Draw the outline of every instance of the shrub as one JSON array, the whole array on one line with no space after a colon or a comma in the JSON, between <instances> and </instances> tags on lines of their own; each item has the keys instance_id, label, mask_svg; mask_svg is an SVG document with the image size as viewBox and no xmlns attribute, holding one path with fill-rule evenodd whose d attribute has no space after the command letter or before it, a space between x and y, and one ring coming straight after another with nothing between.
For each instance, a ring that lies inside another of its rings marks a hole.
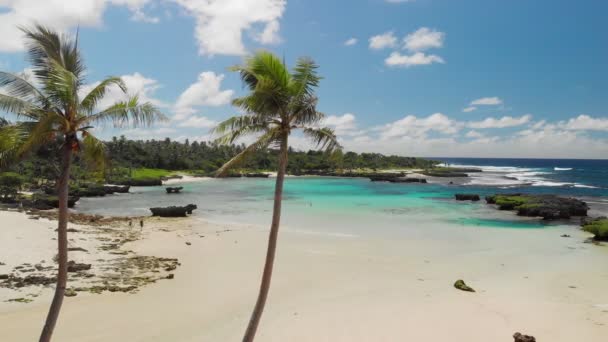
<instances>
[{"instance_id":1,"label":"shrub","mask_svg":"<svg viewBox=\"0 0 608 342\"><path fill-rule=\"evenodd\" d=\"M23 183L23 179L19 174L11 172L0 173L0 195L2 196L2 200L5 201L15 199L21 189Z\"/></svg>"}]
</instances>

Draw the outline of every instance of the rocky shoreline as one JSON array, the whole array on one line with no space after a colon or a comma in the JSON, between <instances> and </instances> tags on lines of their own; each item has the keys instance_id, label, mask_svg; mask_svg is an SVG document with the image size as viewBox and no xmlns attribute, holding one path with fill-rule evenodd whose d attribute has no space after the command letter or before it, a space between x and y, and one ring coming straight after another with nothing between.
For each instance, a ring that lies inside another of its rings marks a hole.
<instances>
[{"instance_id":1,"label":"rocky shoreline","mask_svg":"<svg viewBox=\"0 0 608 342\"><path fill-rule=\"evenodd\" d=\"M97 294L105 292L118 292L135 293L143 286L162 280L175 278L174 271L181 265L176 258L141 255L130 249L128 244L142 239L144 222L153 219L139 217L123 218L109 218L96 215L73 214L70 215L68 285L65 296L75 296L82 292ZM25 262L11 265L3 262L3 268L0 268L0 289L10 289L14 295L4 301L10 302L27 303L36 299L42 290L54 287L56 277L56 262L54 258L40 260L36 262ZM31 220L55 220L57 215L56 211L47 211L29 210L25 213ZM55 230L56 221L48 221L49 229Z\"/></svg>"}]
</instances>

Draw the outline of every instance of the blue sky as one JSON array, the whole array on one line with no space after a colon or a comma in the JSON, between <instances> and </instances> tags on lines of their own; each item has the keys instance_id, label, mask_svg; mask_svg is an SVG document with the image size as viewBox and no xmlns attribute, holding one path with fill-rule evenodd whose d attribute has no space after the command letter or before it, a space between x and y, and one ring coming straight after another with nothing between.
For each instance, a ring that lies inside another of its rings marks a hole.
<instances>
[{"instance_id":1,"label":"blue sky","mask_svg":"<svg viewBox=\"0 0 608 342\"><path fill-rule=\"evenodd\" d=\"M170 122L145 129L107 129L99 133L104 137L122 133L132 138L210 139L209 130L215 123L238 112L229 106L230 99L243 93L238 77L226 68L240 62L245 55L261 48L276 52L292 64L298 56L310 56L320 64L320 73L325 77L318 92L320 100L319 109L329 116L325 124L336 129L346 149L421 156L543 157L606 158L608 149L608 30L604 24L608 3L603 1L527 0L366 0L354 1L284 0L88 0L72 1L0 0L0 69L27 73L20 35L15 26L38 21L61 30L72 31L79 25L81 44L89 69L89 80L91 84L108 75L124 76L131 91L158 105L172 118ZM296 134L291 141L295 147L308 148L309 144ZM118 91L108 95L108 103L120 98Z\"/></svg>"}]
</instances>

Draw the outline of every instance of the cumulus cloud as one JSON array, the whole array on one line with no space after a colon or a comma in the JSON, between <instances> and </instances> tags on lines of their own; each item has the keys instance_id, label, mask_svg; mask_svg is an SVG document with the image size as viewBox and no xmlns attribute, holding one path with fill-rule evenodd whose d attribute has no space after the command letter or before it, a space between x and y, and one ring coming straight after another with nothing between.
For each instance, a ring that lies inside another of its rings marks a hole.
<instances>
[{"instance_id":1,"label":"cumulus cloud","mask_svg":"<svg viewBox=\"0 0 608 342\"><path fill-rule=\"evenodd\" d=\"M380 137L383 139L387 139L406 136L411 137L425 137L429 132L433 131L445 134L453 134L459 131L462 125L441 113L433 113L435 114L420 118L414 115L408 115L401 119L385 125L376 128L376 130L380 132Z\"/></svg>"},{"instance_id":2,"label":"cumulus cloud","mask_svg":"<svg viewBox=\"0 0 608 342\"><path fill-rule=\"evenodd\" d=\"M204 55L243 55L248 52L243 43L243 32L249 33L253 39L263 44L274 44L280 41L279 31L280 27L279 21L283 15L286 5L286 0L172 0L186 10L188 14L194 17L196 21L195 36L199 46L199 54ZM263 30L259 31L259 26L263 26Z\"/></svg>"},{"instance_id":3,"label":"cumulus cloud","mask_svg":"<svg viewBox=\"0 0 608 342\"><path fill-rule=\"evenodd\" d=\"M562 128L568 130L583 130L604 131L608 131L608 118L595 118L581 113L578 117L572 118L567 121L560 122L559 125Z\"/></svg>"},{"instance_id":4,"label":"cumulus cloud","mask_svg":"<svg viewBox=\"0 0 608 342\"><path fill-rule=\"evenodd\" d=\"M480 98L472 101L470 104L471 106L486 105L499 105L503 103L502 99L498 97L483 97L485 98Z\"/></svg>"},{"instance_id":5,"label":"cumulus cloud","mask_svg":"<svg viewBox=\"0 0 608 342\"><path fill-rule=\"evenodd\" d=\"M471 130L466 133L465 137L470 138L483 138L485 135L483 133L473 130Z\"/></svg>"},{"instance_id":6,"label":"cumulus cloud","mask_svg":"<svg viewBox=\"0 0 608 342\"><path fill-rule=\"evenodd\" d=\"M174 110L176 114L174 119L179 120L185 119L196 112L196 106L219 106L229 104L234 92L233 90L221 90L221 84L224 78L223 74L218 75L211 71L206 71L199 74L197 81L189 86L179 97L175 103Z\"/></svg>"},{"instance_id":7,"label":"cumulus cloud","mask_svg":"<svg viewBox=\"0 0 608 342\"><path fill-rule=\"evenodd\" d=\"M440 56L434 55L428 55L422 52L417 52L411 55L404 55L398 52L392 52L385 60L385 65L392 67L407 67L423 65L429 65L435 63L446 63Z\"/></svg>"},{"instance_id":8,"label":"cumulus cloud","mask_svg":"<svg viewBox=\"0 0 608 342\"><path fill-rule=\"evenodd\" d=\"M520 117L505 116L501 118L487 118L481 121L472 122L468 123L468 127L477 129L498 128L502 128L518 126L528 123L532 117L529 113Z\"/></svg>"},{"instance_id":9,"label":"cumulus cloud","mask_svg":"<svg viewBox=\"0 0 608 342\"><path fill-rule=\"evenodd\" d=\"M389 31L382 34L377 35L373 36L369 39L369 48L371 49L378 50L388 48L392 48L397 46L397 37L395 36L393 31Z\"/></svg>"},{"instance_id":10,"label":"cumulus cloud","mask_svg":"<svg viewBox=\"0 0 608 342\"><path fill-rule=\"evenodd\" d=\"M84 27L100 27L103 23L103 14L109 5L126 7L133 12L132 20L153 22L157 22L158 18L147 17L142 10L151 0L80 0L76 1L50 0L41 1L37 0L0 0L0 7L0 52L16 52L24 50L22 34L18 27L30 25L35 22L48 26L60 31L65 31L77 26Z\"/></svg>"},{"instance_id":11,"label":"cumulus cloud","mask_svg":"<svg viewBox=\"0 0 608 342\"><path fill-rule=\"evenodd\" d=\"M426 50L432 48L442 48L444 41L445 33L432 29L425 27L423 27L408 35L404 39L404 48L411 51L421 51Z\"/></svg>"},{"instance_id":12,"label":"cumulus cloud","mask_svg":"<svg viewBox=\"0 0 608 342\"><path fill-rule=\"evenodd\" d=\"M467 112L466 113L475 111L476 109L477 111L477 107L473 106L470 106L465 108L461 111L463 112Z\"/></svg>"},{"instance_id":13,"label":"cumulus cloud","mask_svg":"<svg viewBox=\"0 0 608 342\"><path fill-rule=\"evenodd\" d=\"M356 45L358 41L357 39L353 37L354 38L350 38L344 42L344 45L347 46L351 46Z\"/></svg>"},{"instance_id":14,"label":"cumulus cloud","mask_svg":"<svg viewBox=\"0 0 608 342\"><path fill-rule=\"evenodd\" d=\"M210 128L215 127L218 123L203 116L198 116L192 115L194 116L190 116L184 120L178 122L177 125L178 127L191 128Z\"/></svg>"}]
</instances>

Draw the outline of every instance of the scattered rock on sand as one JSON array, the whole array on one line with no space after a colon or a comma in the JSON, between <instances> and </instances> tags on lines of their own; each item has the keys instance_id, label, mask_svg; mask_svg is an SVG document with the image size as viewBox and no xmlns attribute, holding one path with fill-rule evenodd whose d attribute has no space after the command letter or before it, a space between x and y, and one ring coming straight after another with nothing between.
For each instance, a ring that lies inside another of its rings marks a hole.
<instances>
[{"instance_id":1,"label":"scattered rock on sand","mask_svg":"<svg viewBox=\"0 0 608 342\"><path fill-rule=\"evenodd\" d=\"M68 264L68 272L76 272L88 270L91 268L91 264L77 263L73 261L69 261Z\"/></svg>"},{"instance_id":2,"label":"scattered rock on sand","mask_svg":"<svg viewBox=\"0 0 608 342\"><path fill-rule=\"evenodd\" d=\"M522 335L522 334L518 332L513 335L514 341L515 342L536 342L536 341L535 337L526 335Z\"/></svg>"},{"instance_id":3,"label":"scattered rock on sand","mask_svg":"<svg viewBox=\"0 0 608 342\"><path fill-rule=\"evenodd\" d=\"M475 290L467 285L466 284L463 280L459 279L454 283L454 287L462 291L471 292L475 292Z\"/></svg>"}]
</instances>

